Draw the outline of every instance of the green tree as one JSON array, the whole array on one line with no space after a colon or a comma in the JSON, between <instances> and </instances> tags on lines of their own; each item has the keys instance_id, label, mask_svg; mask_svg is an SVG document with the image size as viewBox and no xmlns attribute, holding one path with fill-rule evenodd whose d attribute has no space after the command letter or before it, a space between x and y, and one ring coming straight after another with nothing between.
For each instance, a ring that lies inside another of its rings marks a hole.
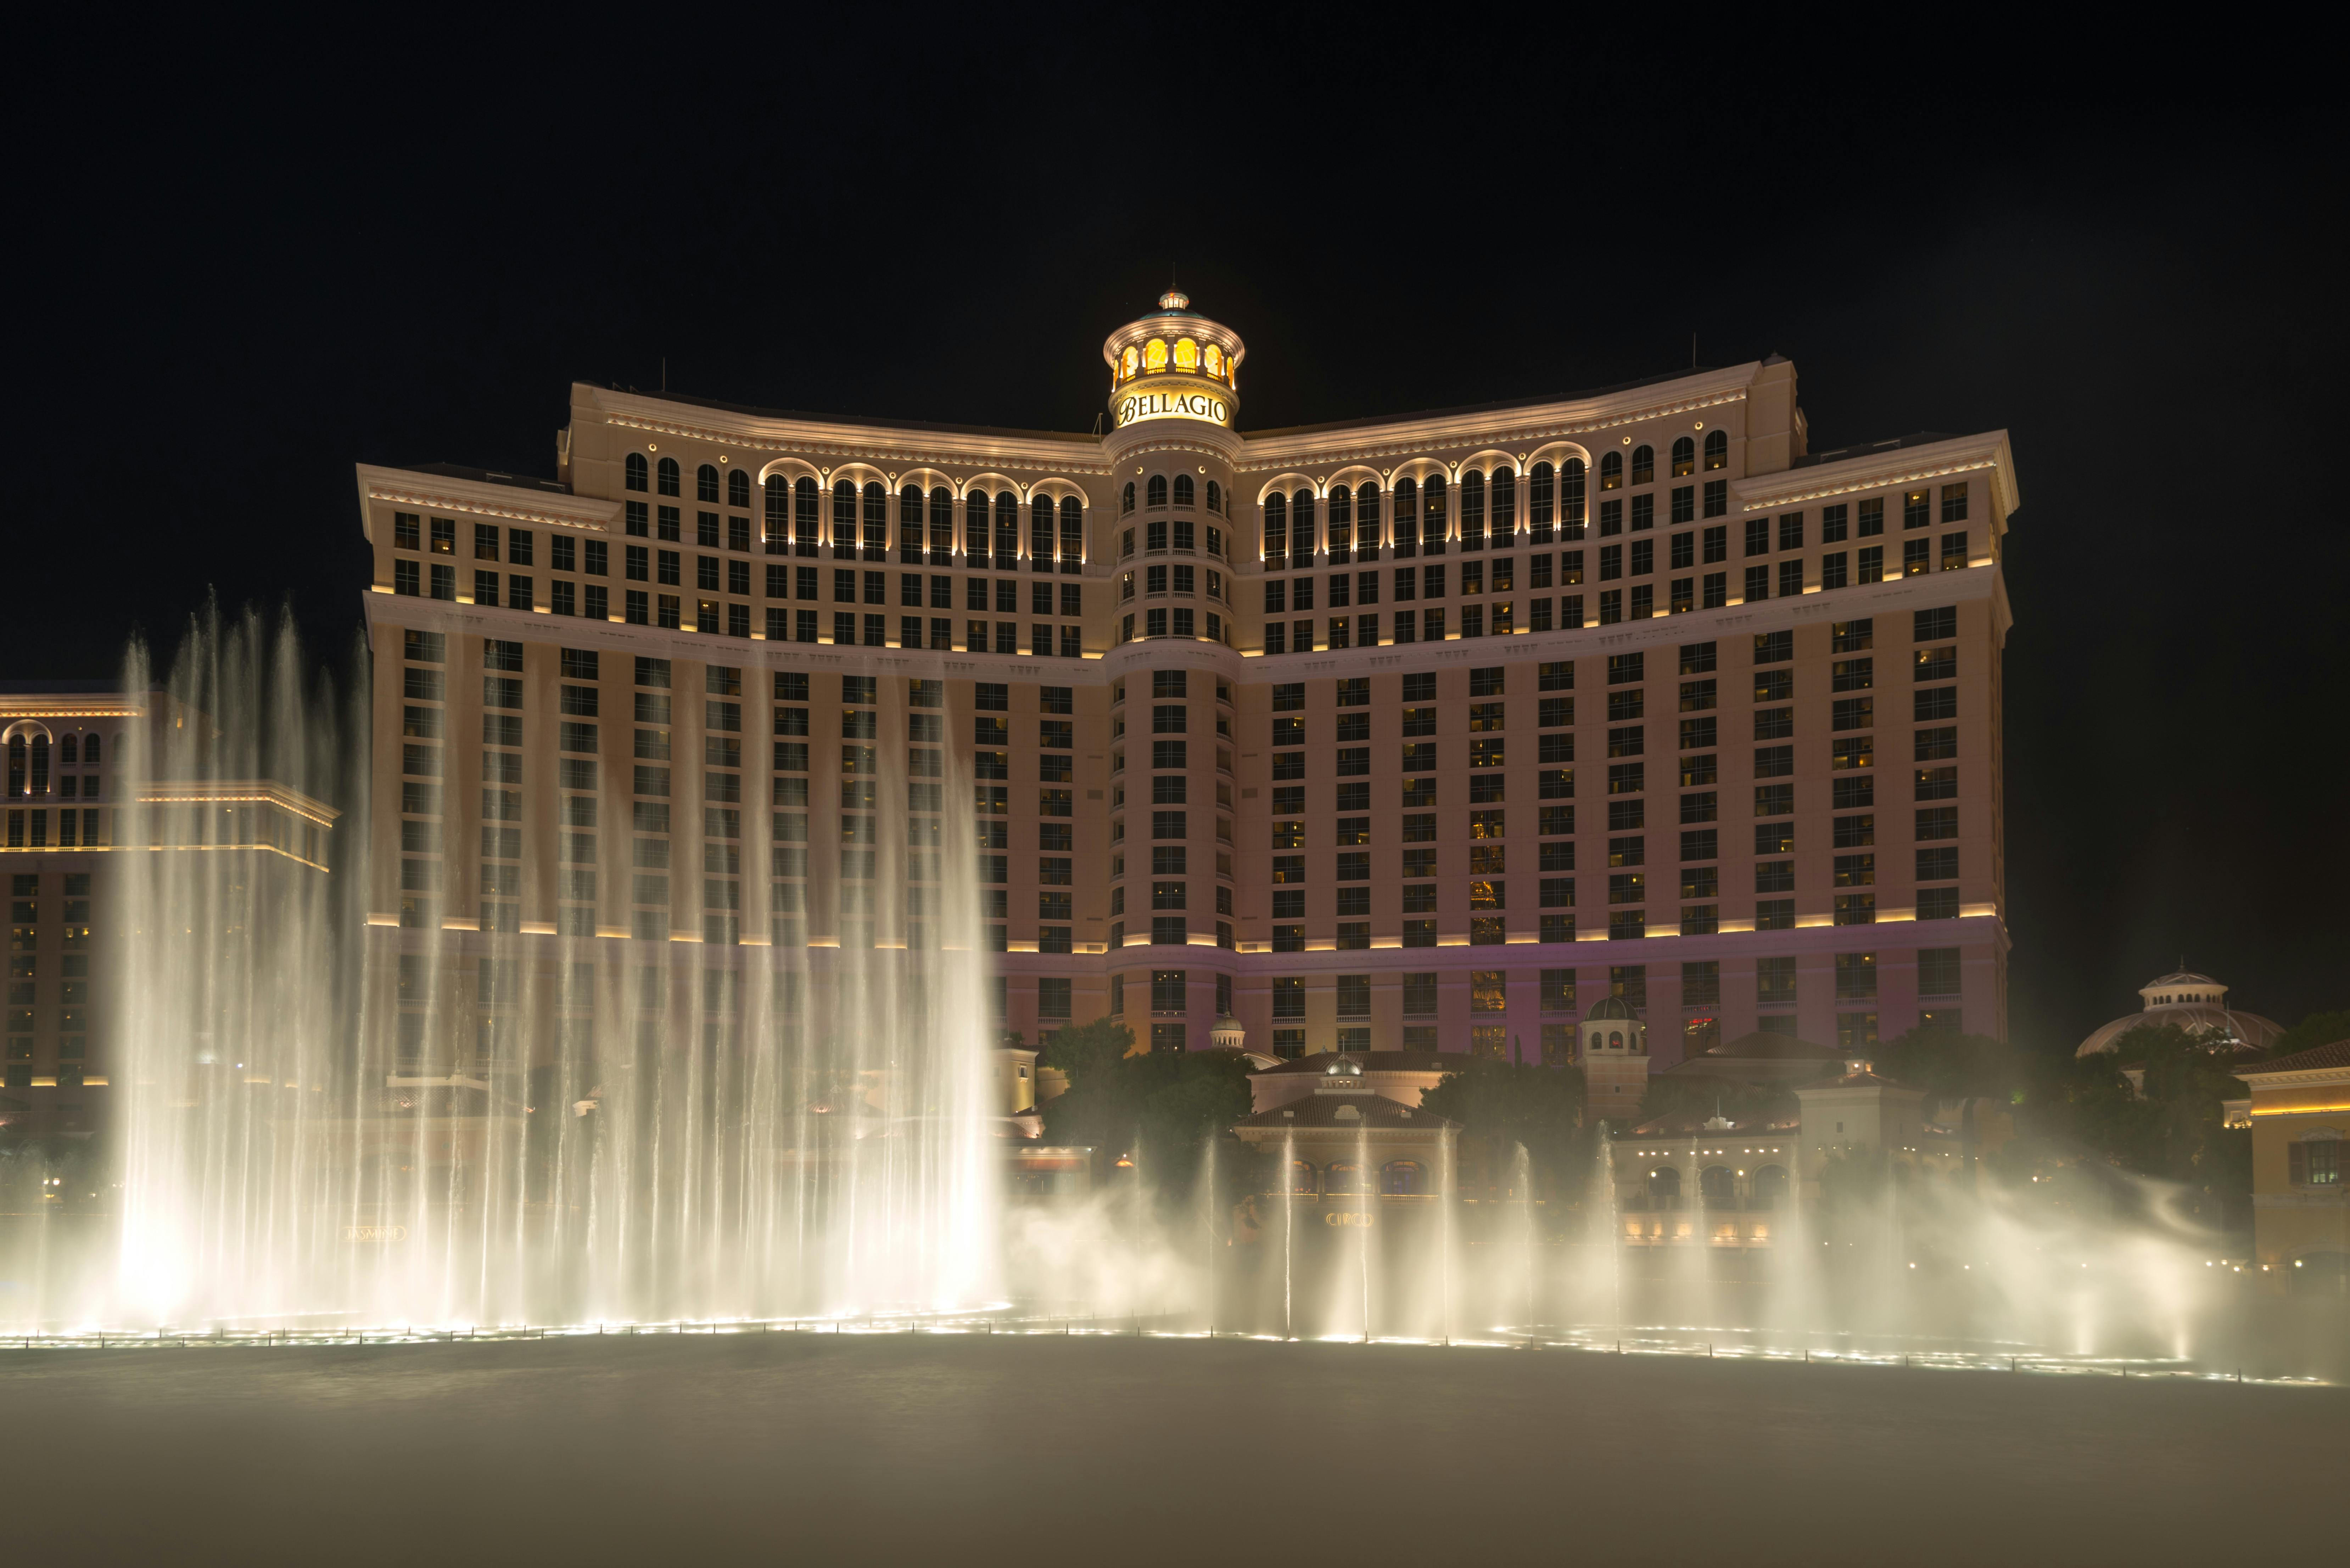
<instances>
[{"instance_id":1,"label":"green tree","mask_svg":"<svg viewBox=\"0 0 2350 1568\"><path fill-rule=\"evenodd\" d=\"M2312 1012L2283 1033L2264 1054L2264 1059L2279 1058L2350 1037L2350 1009Z\"/></svg>"},{"instance_id":2,"label":"green tree","mask_svg":"<svg viewBox=\"0 0 2350 1568\"><path fill-rule=\"evenodd\" d=\"M1497 1187L1519 1147L1525 1148L1534 1189L1561 1203L1579 1199L1589 1173L1592 1146L1583 1125L1586 1089L1582 1070L1570 1064L1537 1065L1480 1058L1467 1061L1422 1095L1420 1108L1461 1124L1459 1155L1463 1183L1474 1184L1480 1170Z\"/></svg>"},{"instance_id":3,"label":"green tree","mask_svg":"<svg viewBox=\"0 0 2350 1568\"><path fill-rule=\"evenodd\" d=\"M2207 1033L2148 1023L2125 1032L2107 1053L2042 1060L2026 1070L2020 1092L2019 1127L2023 1147L2000 1163L2012 1179L2027 1170L2037 1176L2076 1158L2091 1158L2115 1169L2178 1184L2187 1191L2189 1210L2213 1226L2240 1227L2249 1219L2249 1133L2226 1127L2222 1102L2246 1093L2230 1071L2239 1059ZM2124 1068L2138 1071L2141 1083L2134 1087Z\"/></svg>"},{"instance_id":4,"label":"green tree","mask_svg":"<svg viewBox=\"0 0 2350 1568\"><path fill-rule=\"evenodd\" d=\"M1184 1200L1191 1193L1205 1147L1249 1113L1252 1104L1247 1059L1229 1052L1132 1052L1133 1031L1106 1019L1056 1032L1043 1054L1044 1064L1067 1071L1071 1086L1042 1106L1046 1137L1055 1144L1093 1148L1097 1177L1107 1176L1121 1155L1134 1158L1153 1194L1166 1201ZM1236 1172L1240 1162L1236 1143L1222 1165Z\"/></svg>"},{"instance_id":5,"label":"green tree","mask_svg":"<svg viewBox=\"0 0 2350 1568\"><path fill-rule=\"evenodd\" d=\"M1877 1045L1872 1056L1876 1072L1904 1085L1949 1097L1985 1097L2010 1101L2022 1084L2022 1066L2011 1044L1991 1037L1918 1027Z\"/></svg>"}]
</instances>

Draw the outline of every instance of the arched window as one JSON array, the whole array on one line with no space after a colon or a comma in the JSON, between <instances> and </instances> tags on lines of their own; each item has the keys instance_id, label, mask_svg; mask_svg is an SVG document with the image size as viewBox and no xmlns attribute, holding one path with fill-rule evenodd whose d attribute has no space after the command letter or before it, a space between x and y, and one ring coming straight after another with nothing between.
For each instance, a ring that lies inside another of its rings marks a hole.
<instances>
[{"instance_id":1,"label":"arched window","mask_svg":"<svg viewBox=\"0 0 2350 1568\"><path fill-rule=\"evenodd\" d=\"M1581 457L1569 457L1561 465L1559 515L1562 538L1578 539L1583 537L1586 511L1586 466Z\"/></svg>"},{"instance_id":2,"label":"arched window","mask_svg":"<svg viewBox=\"0 0 2350 1568\"><path fill-rule=\"evenodd\" d=\"M30 794L36 796L47 794L49 790L51 743L47 733L38 733L32 738L30 752Z\"/></svg>"},{"instance_id":3,"label":"arched window","mask_svg":"<svg viewBox=\"0 0 2350 1568\"><path fill-rule=\"evenodd\" d=\"M659 461L656 472L657 479L657 493L676 498L681 494L681 468L674 459L664 457Z\"/></svg>"},{"instance_id":4,"label":"arched window","mask_svg":"<svg viewBox=\"0 0 2350 1568\"><path fill-rule=\"evenodd\" d=\"M1608 1047L1612 1050L1621 1050L1624 1046L1624 1036L1621 1031L1610 1030L1608 1036Z\"/></svg>"},{"instance_id":5,"label":"arched window","mask_svg":"<svg viewBox=\"0 0 2350 1568\"><path fill-rule=\"evenodd\" d=\"M1195 484L1192 475L1179 473L1173 479L1173 504L1179 507L1192 507L1195 504Z\"/></svg>"},{"instance_id":6,"label":"arched window","mask_svg":"<svg viewBox=\"0 0 2350 1568\"><path fill-rule=\"evenodd\" d=\"M631 452L626 456L624 466L625 473L624 483L627 490L644 493L649 487L649 470L647 458L642 453Z\"/></svg>"},{"instance_id":7,"label":"arched window","mask_svg":"<svg viewBox=\"0 0 2350 1568\"><path fill-rule=\"evenodd\" d=\"M1397 481L1394 486L1394 523L1393 541L1396 558L1400 559L1409 558L1416 554L1419 519L1417 483L1412 478L1405 477Z\"/></svg>"},{"instance_id":8,"label":"arched window","mask_svg":"<svg viewBox=\"0 0 2350 1568\"><path fill-rule=\"evenodd\" d=\"M1515 543L1517 495L1516 477L1513 469L1503 467L1495 470L1489 478L1491 525L1495 548L1509 548Z\"/></svg>"},{"instance_id":9,"label":"arched window","mask_svg":"<svg viewBox=\"0 0 2350 1568\"><path fill-rule=\"evenodd\" d=\"M1077 571L1085 554L1082 503L1076 496L1065 496L1059 502L1060 559L1063 572L1073 574Z\"/></svg>"},{"instance_id":10,"label":"arched window","mask_svg":"<svg viewBox=\"0 0 2350 1568\"><path fill-rule=\"evenodd\" d=\"M1316 546L1315 500L1312 490L1300 488L1291 498L1290 540L1292 567L1302 569L1309 566Z\"/></svg>"},{"instance_id":11,"label":"arched window","mask_svg":"<svg viewBox=\"0 0 2350 1568\"><path fill-rule=\"evenodd\" d=\"M734 508L747 511L751 504L751 481L748 472L739 467L730 470L727 478L728 504Z\"/></svg>"},{"instance_id":12,"label":"arched window","mask_svg":"<svg viewBox=\"0 0 2350 1568\"><path fill-rule=\"evenodd\" d=\"M1387 1162L1380 1170L1380 1191L1383 1196L1399 1197L1421 1195L1425 1189L1423 1168L1417 1161L1399 1159Z\"/></svg>"},{"instance_id":13,"label":"arched window","mask_svg":"<svg viewBox=\"0 0 2350 1568\"><path fill-rule=\"evenodd\" d=\"M1726 431L1718 429L1708 433L1704 442L1704 467L1709 471L1721 469L1726 466L1727 459L1728 439Z\"/></svg>"},{"instance_id":14,"label":"arched window","mask_svg":"<svg viewBox=\"0 0 2350 1568\"><path fill-rule=\"evenodd\" d=\"M947 566L953 551L954 520L953 498L950 490L943 486L936 486L930 492L929 516L930 547L932 566Z\"/></svg>"},{"instance_id":15,"label":"arched window","mask_svg":"<svg viewBox=\"0 0 2350 1568\"><path fill-rule=\"evenodd\" d=\"M1325 524L1326 540L1330 560L1335 564L1345 564L1350 561L1353 538L1352 519L1352 493L1345 485L1333 487L1326 501Z\"/></svg>"},{"instance_id":16,"label":"arched window","mask_svg":"<svg viewBox=\"0 0 2350 1568\"><path fill-rule=\"evenodd\" d=\"M1671 450L1671 474L1676 477L1687 476L1695 472L1696 446L1691 437L1684 436L1674 441Z\"/></svg>"},{"instance_id":17,"label":"arched window","mask_svg":"<svg viewBox=\"0 0 2350 1568\"><path fill-rule=\"evenodd\" d=\"M1019 508L1016 497L1010 490L998 493L995 500L994 530L995 570L1015 570L1019 539Z\"/></svg>"},{"instance_id":18,"label":"arched window","mask_svg":"<svg viewBox=\"0 0 2350 1568\"><path fill-rule=\"evenodd\" d=\"M1030 555L1033 565L1048 569L1055 555L1055 505L1054 498L1045 494L1037 494L1031 501Z\"/></svg>"},{"instance_id":19,"label":"arched window","mask_svg":"<svg viewBox=\"0 0 2350 1568\"><path fill-rule=\"evenodd\" d=\"M1152 509L1164 507L1170 503L1167 478L1162 474L1151 474L1147 481L1147 505Z\"/></svg>"},{"instance_id":20,"label":"arched window","mask_svg":"<svg viewBox=\"0 0 2350 1568\"><path fill-rule=\"evenodd\" d=\"M1729 1168L1716 1165L1707 1167L1700 1172L1700 1184L1702 1201L1707 1207L1728 1207L1735 1200L1734 1179Z\"/></svg>"},{"instance_id":21,"label":"arched window","mask_svg":"<svg viewBox=\"0 0 2350 1568\"><path fill-rule=\"evenodd\" d=\"M1136 486L1129 481L1123 486L1122 511L1126 514L1131 514L1136 508Z\"/></svg>"},{"instance_id":22,"label":"arched window","mask_svg":"<svg viewBox=\"0 0 2350 1568\"><path fill-rule=\"evenodd\" d=\"M1554 469L1551 463L1544 462L1533 465L1527 475L1527 498L1530 542L1538 545L1551 543L1555 496Z\"/></svg>"},{"instance_id":23,"label":"arched window","mask_svg":"<svg viewBox=\"0 0 2350 1568\"><path fill-rule=\"evenodd\" d=\"M1381 543L1380 529L1381 514L1379 488L1376 483L1367 483L1357 487L1356 493L1356 542L1357 550L1367 559L1374 558Z\"/></svg>"},{"instance_id":24,"label":"arched window","mask_svg":"<svg viewBox=\"0 0 2350 1568\"><path fill-rule=\"evenodd\" d=\"M924 557L925 535L924 493L919 485L908 484L901 486L899 497L899 524L901 564L920 564Z\"/></svg>"},{"instance_id":25,"label":"arched window","mask_svg":"<svg viewBox=\"0 0 2350 1568\"><path fill-rule=\"evenodd\" d=\"M1654 454L1651 446L1644 444L1634 448L1631 458L1630 483L1636 486L1654 482Z\"/></svg>"},{"instance_id":26,"label":"arched window","mask_svg":"<svg viewBox=\"0 0 2350 1568\"><path fill-rule=\"evenodd\" d=\"M84 765L94 768L100 765L100 737L94 733L85 737L83 749Z\"/></svg>"},{"instance_id":27,"label":"arched window","mask_svg":"<svg viewBox=\"0 0 2350 1568\"><path fill-rule=\"evenodd\" d=\"M1464 551L1482 551L1485 546L1485 481L1483 475L1472 470L1462 476L1460 487L1460 514L1461 544Z\"/></svg>"},{"instance_id":28,"label":"arched window","mask_svg":"<svg viewBox=\"0 0 2350 1568\"><path fill-rule=\"evenodd\" d=\"M1753 1180L1753 1196L1755 1207L1762 1210L1774 1210L1785 1200L1789 1186L1789 1173L1782 1167L1770 1164L1755 1170Z\"/></svg>"},{"instance_id":29,"label":"arched window","mask_svg":"<svg viewBox=\"0 0 2350 1568\"><path fill-rule=\"evenodd\" d=\"M1599 487L1603 492L1621 488L1623 481L1623 467L1622 453L1612 451L1603 454L1599 463Z\"/></svg>"},{"instance_id":30,"label":"arched window","mask_svg":"<svg viewBox=\"0 0 2350 1568\"><path fill-rule=\"evenodd\" d=\"M1266 566L1278 569L1285 563L1287 549L1287 514L1286 498L1277 491L1266 495L1263 503L1263 556Z\"/></svg>"},{"instance_id":31,"label":"arched window","mask_svg":"<svg viewBox=\"0 0 2350 1568\"><path fill-rule=\"evenodd\" d=\"M843 479L835 482L832 497L831 536L836 559L854 559L857 535L857 488L853 481Z\"/></svg>"},{"instance_id":32,"label":"arched window","mask_svg":"<svg viewBox=\"0 0 2350 1568\"><path fill-rule=\"evenodd\" d=\"M889 493L879 481L868 483L864 488L863 524L864 558L868 561L886 561L889 526Z\"/></svg>"},{"instance_id":33,"label":"arched window","mask_svg":"<svg viewBox=\"0 0 2350 1568\"><path fill-rule=\"evenodd\" d=\"M964 541L965 551L972 566L979 569L985 569L991 552L990 525L991 495L983 490L975 490L967 494Z\"/></svg>"},{"instance_id":34,"label":"arched window","mask_svg":"<svg viewBox=\"0 0 2350 1568\"><path fill-rule=\"evenodd\" d=\"M1301 1159L1292 1161L1289 1168L1290 1191L1298 1196L1314 1196L1317 1190L1315 1168L1310 1162Z\"/></svg>"},{"instance_id":35,"label":"arched window","mask_svg":"<svg viewBox=\"0 0 2350 1568\"><path fill-rule=\"evenodd\" d=\"M788 548L789 523L789 488L786 480L780 474L769 475L764 483L764 525L767 554L785 554Z\"/></svg>"},{"instance_id":36,"label":"arched window","mask_svg":"<svg viewBox=\"0 0 2350 1568\"><path fill-rule=\"evenodd\" d=\"M1674 1209L1679 1206L1681 1192L1681 1176L1677 1167L1664 1166L1651 1170L1648 1175L1648 1186L1652 1203L1659 1209Z\"/></svg>"},{"instance_id":37,"label":"arched window","mask_svg":"<svg viewBox=\"0 0 2350 1568\"><path fill-rule=\"evenodd\" d=\"M820 493L816 480L811 476L802 476L795 485L794 554L803 556L814 556L818 553L820 510Z\"/></svg>"},{"instance_id":38,"label":"arched window","mask_svg":"<svg viewBox=\"0 0 2350 1568\"><path fill-rule=\"evenodd\" d=\"M59 766L66 768L78 766L78 738L72 734L68 734L60 738L59 752Z\"/></svg>"},{"instance_id":39,"label":"arched window","mask_svg":"<svg viewBox=\"0 0 2350 1568\"><path fill-rule=\"evenodd\" d=\"M713 504L719 504L721 495L719 472L715 465L704 463L699 466L697 472L697 498L699 502Z\"/></svg>"},{"instance_id":40,"label":"arched window","mask_svg":"<svg viewBox=\"0 0 2350 1568\"><path fill-rule=\"evenodd\" d=\"M11 797L25 795L28 787L28 750L25 735L20 734L8 737L8 768L7 794Z\"/></svg>"},{"instance_id":41,"label":"arched window","mask_svg":"<svg viewBox=\"0 0 2350 1568\"><path fill-rule=\"evenodd\" d=\"M1350 1158L1333 1161L1325 1170L1325 1195L1354 1194L1364 1190L1364 1173L1360 1163Z\"/></svg>"},{"instance_id":42,"label":"arched window","mask_svg":"<svg viewBox=\"0 0 2350 1568\"><path fill-rule=\"evenodd\" d=\"M1207 509L1212 512L1221 513L1222 509L1222 492L1218 482L1211 479L1206 484Z\"/></svg>"},{"instance_id":43,"label":"arched window","mask_svg":"<svg viewBox=\"0 0 2350 1568\"><path fill-rule=\"evenodd\" d=\"M1422 521L1420 534L1423 554L1441 554L1445 545L1447 521L1446 511L1446 480L1441 474L1430 475L1422 489Z\"/></svg>"}]
</instances>

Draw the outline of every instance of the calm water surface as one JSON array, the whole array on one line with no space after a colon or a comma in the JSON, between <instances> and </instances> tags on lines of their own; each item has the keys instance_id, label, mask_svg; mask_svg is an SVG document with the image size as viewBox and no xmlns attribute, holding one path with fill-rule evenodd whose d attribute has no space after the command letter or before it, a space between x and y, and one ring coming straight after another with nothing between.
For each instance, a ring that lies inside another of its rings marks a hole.
<instances>
[{"instance_id":1,"label":"calm water surface","mask_svg":"<svg viewBox=\"0 0 2350 1568\"><path fill-rule=\"evenodd\" d=\"M10 1560L22 1563L613 1563L1114 1562L1801 1563L2190 1563L2293 1551L2341 1536L2350 1392L2324 1389L1498 1350L1090 1338L817 1337L777 1334L328 1348L0 1352Z\"/></svg>"}]
</instances>

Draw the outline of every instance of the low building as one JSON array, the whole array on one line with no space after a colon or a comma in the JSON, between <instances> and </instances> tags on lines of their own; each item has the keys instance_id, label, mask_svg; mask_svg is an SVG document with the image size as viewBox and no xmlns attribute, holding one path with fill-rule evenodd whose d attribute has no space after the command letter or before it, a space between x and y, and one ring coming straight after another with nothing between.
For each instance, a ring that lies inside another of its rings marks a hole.
<instances>
[{"instance_id":1,"label":"low building","mask_svg":"<svg viewBox=\"0 0 2350 1568\"><path fill-rule=\"evenodd\" d=\"M336 810L273 781L217 778L149 780L133 759L158 733L196 715L161 690L125 692L116 681L0 682L0 743L8 757L4 805L0 804L0 858L9 895L7 1006L0 1015L0 1123L37 1134L85 1135L106 1124L108 1094L119 1078L114 1014L104 1003L125 960L119 894L130 857L209 849L241 857L252 870L230 881L258 893L254 908L273 909L294 880L325 877Z\"/></svg>"},{"instance_id":2,"label":"low building","mask_svg":"<svg viewBox=\"0 0 2350 1568\"><path fill-rule=\"evenodd\" d=\"M2350 1189L2345 1189L2344 1140L2350 1137L2350 1038L2273 1060L2233 1069L2251 1092L2241 1116L2251 1128L2255 1258L2272 1288L2282 1291L2350 1293Z\"/></svg>"},{"instance_id":3,"label":"low building","mask_svg":"<svg viewBox=\"0 0 2350 1568\"><path fill-rule=\"evenodd\" d=\"M1395 1095L1372 1086L1362 1064L1346 1054L1325 1056L1319 1072L1309 1076L1310 1089L1243 1118L1232 1129L1243 1144L1277 1168L1286 1163L1288 1191L1298 1199L1427 1199L1441 1193L1459 1123L1402 1103Z\"/></svg>"},{"instance_id":4,"label":"low building","mask_svg":"<svg viewBox=\"0 0 2350 1568\"><path fill-rule=\"evenodd\" d=\"M1714 1246L1748 1247L1767 1245L1773 1237L1773 1217L1787 1209L1794 1188L1802 1128L1793 1118L1732 1119L1718 1115L1701 1119L1692 1113L1654 1119L1629 1133L1613 1153L1622 1235L1628 1245L1651 1246L1702 1241Z\"/></svg>"},{"instance_id":5,"label":"low building","mask_svg":"<svg viewBox=\"0 0 2350 1568\"><path fill-rule=\"evenodd\" d=\"M1791 1086L1798 1112L1740 1119L1687 1112L1653 1119L1627 1132L1614 1154L1617 1204L1627 1241L1652 1245L1699 1241L1721 1247L1767 1243L1773 1234L1769 1216L1796 1202L1816 1204L1831 1160L1880 1159L1919 1175L1970 1181L1980 1173L1982 1160L2013 1135L2006 1107L1981 1098L1940 1098L1878 1075L1864 1058Z\"/></svg>"},{"instance_id":6,"label":"low building","mask_svg":"<svg viewBox=\"0 0 2350 1568\"><path fill-rule=\"evenodd\" d=\"M1435 1086L1447 1073L1461 1069L1462 1057L1440 1052L1375 1051L1349 1054L1347 1060L1352 1063L1362 1084L1370 1091L1408 1108L1418 1108L1424 1092ZM1277 1063L1250 1076L1253 1113L1260 1114L1285 1106L1317 1093L1331 1078L1332 1058L1325 1054Z\"/></svg>"}]
</instances>

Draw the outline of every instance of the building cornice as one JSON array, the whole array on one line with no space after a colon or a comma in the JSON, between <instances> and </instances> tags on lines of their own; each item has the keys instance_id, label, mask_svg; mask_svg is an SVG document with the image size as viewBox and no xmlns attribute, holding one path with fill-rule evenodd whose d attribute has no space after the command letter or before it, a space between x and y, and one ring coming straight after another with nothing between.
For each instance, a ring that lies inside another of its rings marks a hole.
<instances>
[{"instance_id":1,"label":"building cornice","mask_svg":"<svg viewBox=\"0 0 2350 1568\"><path fill-rule=\"evenodd\" d=\"M1991 516L2000 526L2021 504L2007 432L2002 430L1878 452L1872 452L1733 481L1731 488L1743 511L1769 510L1832 500L1840 495L1941 480L1976 471L1990 471L1994 489Z\"/></svg>"},{"instance_id":2,"label":"building cornice","mask_svg":"<svg viewBox=\"0 0 2350 1568\"><path fill-rule=\"evenodd\" d=\"M1435 413L1419 418L1258 436L1243 435L1244 445L1236 472L1316 464L1377 463L1377 459L1427 456L1434 449L1490 446L1520 449L1745 400L1762 364L1753 362L1613 393L1539 404Z\"/></svg>"},{"instance_id":3,"label":"building cornice","mask_svg":"<svg viewBox=\"0 0 2350 1568\"><path fill-rule=\"evenodd\" d=\"M2231 1075L2247 1084L2255 1094L2294 1088L2350 1084L2350 1066L2322 1067L2282 1072L2266 1072L2256 1066L2235 1069ZM2298 1107L2282 1107L2275 1115L2294 1112ZM2326 1107L2308 1107L2313 1114Z\"/></svg>"},{"instance_id":4,"label":"building cornice","mask_svg":"<svg viewBox=\"0 0 2350 1568\"><path fill-rule=\"evenodd\" d=\"M698 441L752 452L802 458L825 470L850 462L986 468L1009 467L1036 471L1107 475L1110 462L1097 440L979 432L929 431L844 420L750 414L580 385L575 386L575 408L583 405L605 424L620 429Z\"/></svg>"},{"instance_id":5,"label":"building cornice","mask_svg":"<svg viewBox=\"0 0 2350 1568\"><path fill-rule=\"evenodd\" d=\"M272 804L322 826L330 827L341 814L340 810L273 780L160 780L140 784L135 798L140 804Z\"/></svg>"},{"instance_id":6,"label":"building cornice","mask_svg":"<svg viewBox=\"0 0 2350 1568\"><path fill-rule=\"evenodd\" d=\"M373 503L556 527L608 533L621 511L618 502L525 490L507 485L410 470L359 464L356 468L363 520L372 541Z\"/></svg>"},{"instance_id":7,"label":"building cornice","mask_svg":"<svg viewBox=\"0 0 2350 1568\"><path fill-rule=\"evenodd\" d=\"M143 718L148 711L143 705L124 699L98 694L62 693L53 696L23 696L0 698L0 724L24 719L112 718Z\"/></svg>"}]
</instances>

